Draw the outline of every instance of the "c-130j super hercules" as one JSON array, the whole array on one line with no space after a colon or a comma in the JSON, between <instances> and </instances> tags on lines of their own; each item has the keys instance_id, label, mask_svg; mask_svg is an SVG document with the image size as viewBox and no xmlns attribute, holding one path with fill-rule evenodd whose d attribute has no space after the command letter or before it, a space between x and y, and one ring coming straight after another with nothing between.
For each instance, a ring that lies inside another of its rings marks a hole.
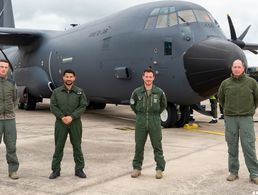
<instances>
[{"instance_id":1,"label":"c-130j super hercules","mask_svg":"<svg viewBox=\"0 0 258 195\"><path fill-rule=\"evenodd\" d=\"M181 126L189 121L189 106L197 103L208 98L216 93L222 80L228 77L230 73L230 65L234 59L239 58L247 65L247 61L242 49L249 50L256 54L258 45L252 44L247 44L242 41L250 26L237 39L232 20L228 17L231 33L231 40L227 40L216 21L209 12L197 4L181 1L161 1L144 4L130 8L108 17L84 25L80 25L64 31L57 31L27 30L14 28L14 23L11 0L1 0L0 5L2 9L1 14L0 43L4 46L3 53L12 65L14 78L17 84L20 97L19 108L30 110L35 109L36 103L50 97L53 89L61 85L63 69L72 68L77 74L77 85L84 89L90 101L90 106L97 108L105 108L106 103L119 104L129 104L131 92L138 86L142 84L142 71L150 65L156 72L156 85L162 88L167 95L168 107L161 115L163 127Z\"/></svg>"}]
</instances>

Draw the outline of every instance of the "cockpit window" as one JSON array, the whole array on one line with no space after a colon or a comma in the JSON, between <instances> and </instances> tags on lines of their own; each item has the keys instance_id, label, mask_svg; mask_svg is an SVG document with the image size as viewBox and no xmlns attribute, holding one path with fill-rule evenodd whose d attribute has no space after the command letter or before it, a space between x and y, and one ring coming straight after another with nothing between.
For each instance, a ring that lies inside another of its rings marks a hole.
<instances>
[{"instance_id":1,"label":"cockpit window","mask_svg":"<svg viewBox=\"0 0 258 195\"><path fill-rule=\"evenodd\" d=\"M150 14L150 16L157 16L159 14L160 8L155 8Z\"/></svg>"},{"instance_id":2,"label":"cockpit window","mask_svg":"<svg viewBox=\"0 0 258 195\"><path fill-rule=\"evenodd\" d=\"M161 8L159 14L160 15L168 14L169 10L169 8L167 7L163 8Z\"/></svg>"},{"instance_id":3,"label":"cockpit window","mask_svg":"<svg viewBox=\"0 0 258 195\"><path fill-rule=\"evenodd\" d=\"M178 24L190 23L195 22L206 22L213 23L217 24L216 20L212 17L210 13L209 13L205 10L192 10L192 9L176 11L176 7L162 7L160 8L156 8L152 10L149 16L145 25L145 29L162 28L166 28L171 27Z\"/></svg>"},{"instance_id":4,"label":"cockpit window","mask_svg":"<svg viewBox=\"0 0 258 195\"><path fill-rule=\"evenodd\" d=\"M174 13L170 13L169 16L169 22L168 26L173 26L177 24L177 16L175 12Z\"/></svg>"},{"instance_id":5,"label":"cockpit window","mask_svg":"<svg viewBox=\"0 0 258 195\"><path fill-rule=\"evenodd\" d=\"M182 10L184 11L180 11L178 12L179 24L186 23L196 22L196 19L194 15L192 10Z\"/></svg>"},{"instance_id":6,"label":"cockpit window","mask_svg":"<svg viewBox=\"0 0 258 195\"><path fill-rule=\"evenodd\" d=\"M167 14L165 15L159 15L157 21L156 28L164 28L168 27L168 15Z\"/></svg>"},{"instance_id":7,"label":"cockpit window","mask_svg":"<svg viewBox=\"0 0 258 195\"><path fill-rule=\"evenodd\" d=\"M145 29L150 29L155 28L157 20L157 16L152 16L154 17L149 17L145 25Z\"/></svg>"},{"instance_id":8,"label":"cockpit window","mask_svg":"<svg viewBox=\"0 0 258 195\"><path fill-rule=\"evenodd\" d=\"M211 22L211 20L207 12L203 10L194 10L194 12L196 16L198 21L201 22Z\"/></svg>"}]
</instances>

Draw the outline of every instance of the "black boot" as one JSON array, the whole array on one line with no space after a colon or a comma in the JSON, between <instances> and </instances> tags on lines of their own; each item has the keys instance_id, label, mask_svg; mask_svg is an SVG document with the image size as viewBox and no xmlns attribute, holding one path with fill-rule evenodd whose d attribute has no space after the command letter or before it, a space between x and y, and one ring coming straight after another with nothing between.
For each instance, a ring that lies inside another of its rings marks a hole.
<instances>
[{"instance_id":1,"label":"black boot","mask_svg":"<svg viewBox=\"0 0 258 195\"><path fill-rule=\"evenodd\" d=\"M50 174L49 179L55 179L60 176L60 171L54 171Z\"/></svg>"},{"instance_id":2,"label":"black boot","mask_svg":"<svg viewBox=\"0 0 258 195\"><path fill-rule=\"evenodd\" d=\"M87 177L83 170L81 169L75 171L75 176L77 176L81 178L87 178Z\"/></svg>"}]
</instances>

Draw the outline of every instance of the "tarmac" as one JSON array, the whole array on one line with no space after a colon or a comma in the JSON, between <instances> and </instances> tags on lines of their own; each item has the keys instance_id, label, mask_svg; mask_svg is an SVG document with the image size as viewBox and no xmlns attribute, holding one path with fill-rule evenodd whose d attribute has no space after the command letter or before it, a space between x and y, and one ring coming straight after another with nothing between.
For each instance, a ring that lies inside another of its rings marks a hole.
<instances>
[{"instance_id":1,"label":"tarmac","mask_svg":"<svg viewBox=\"0 0 258 195\"><path fill-rule=\"evenodd\" d=\"M163 129L163 147L166 164L166 168L163 179L155 179L155 163L149 138L146 143L142 175L137 178L131 178L130 174L132 170L132 159L134 155L134 132L135 116L128 106L121 106L109 105L103 110L89 110L82 116L83 132L82 147L86 164L85 171L88 178L82 179L74 176L74 168L73 153L69 138L66 143L62 165L61 176L54 180L48 179L51 169L51 162L54 149L54 125L55 119L49 110L49 106L46 102L38 105L36 111L17 110L16 117L18 138L17 139L17 153L20 163L20 167L18 173L21 179L13 180L8 177L8 171L5 156L5 146L3 142L0 146L0 194L18 195L77 195L81 194L96 195L200 195L251 195L258 194L258 186L249 182L249 174L244 162L243 154L240 146L240 166L239 179L233 182L225 181L228 174L227 165L227 148L224 136L224 121L220 120L215 124L208 124L211 118L194 112L194 116L199 127L195 129L173 128ZM255 122L256 135L258 130L258 123ZM258 122L258 113L253 119Z\"/></svg>"}]
</instances>

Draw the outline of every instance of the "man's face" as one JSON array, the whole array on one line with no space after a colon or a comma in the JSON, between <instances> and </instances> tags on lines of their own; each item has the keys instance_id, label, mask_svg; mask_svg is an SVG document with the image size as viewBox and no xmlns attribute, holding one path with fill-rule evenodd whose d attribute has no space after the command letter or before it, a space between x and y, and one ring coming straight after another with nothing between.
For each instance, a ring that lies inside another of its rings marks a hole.
<instances>
[{"instance_id":1,"label":"man's face","mask_svg":"<svg viewBox=\"0 0 258 195\"><path fill-rule=\"evenodd\" d=\"M235 62L234 60L232 67L231 66L232 74L237 77L243 74L245 70L244 66L240 60L236 60Z\"/></svg>"},{"instance_id":2,"label":"man's face","mask_svg":"<svg viewBox=\"0 0 258 195\"><path fill-rule=\"evenodd\" d=\"M145 72L143 76L142 77L144 81L144 85L149 86L151 86L152 85L155 78L152 72Z\"/></svg>"},{"instance_id":3,"label":"man's face","mask_svg":"<svg viewBox=\"0 0 258 195\"><path fill-rule=\"evenodd\" d=\"M65 73L64 77L63 75L63 80L65 84L65 85L70 86L73 84L76 78L72 73Z\"/></svg>"},{"instance_id":4,"label":"man's face","mask_svg":"<svg viewBox=\"0 0 258 195\"><path fill-rule=\"evenodd\" d=\"M0 77L6 77L9 69L9 64L5 62L0 62Z\"/></svg>"}]
</instances>

